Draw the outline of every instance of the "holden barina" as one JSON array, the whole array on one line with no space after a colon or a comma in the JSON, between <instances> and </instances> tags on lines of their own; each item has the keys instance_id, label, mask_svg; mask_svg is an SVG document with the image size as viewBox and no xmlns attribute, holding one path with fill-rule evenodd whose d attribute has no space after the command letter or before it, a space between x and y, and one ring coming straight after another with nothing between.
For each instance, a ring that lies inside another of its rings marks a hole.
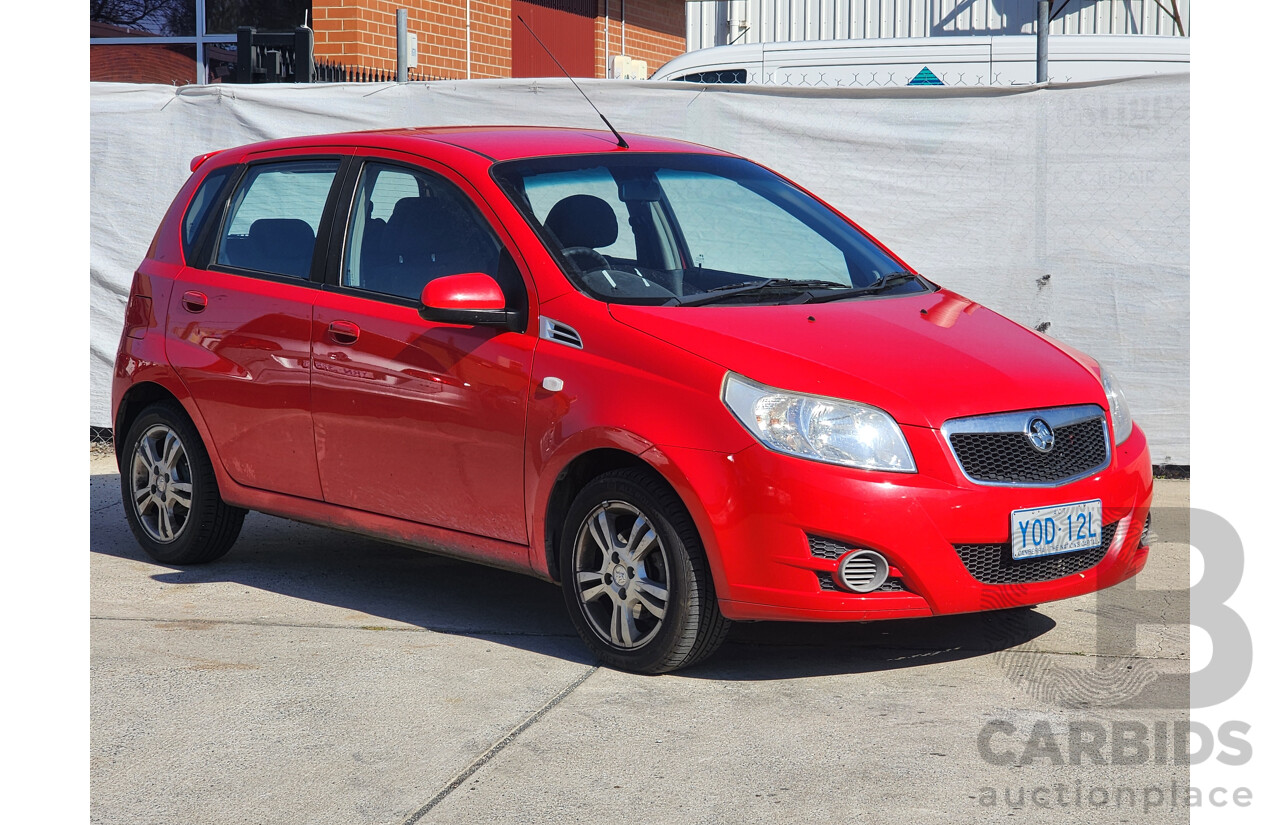
<instances>
[{"instance_id":1,"label":"holden barina","mask_svg":"<svg viewBox=\"0 0 1280 825\"><path fill-rule=\"evenodd\" d=\"M710 656L735 620L862 621L1009 608L1089 593L1134 576L1145 564L1152 477L1147 445L1114 378L1094 360L931 282L836 210L776 173L726 152L670 140L567 129L453 128L398 130L279 140L198 156L133 279L114 373L113 414L125 512L139 543L157 561L181 565L212 561L230 550L248 509L324 525L559 582L573 623L594 655L611 666L647 673L670 671Z\"/></svg>"}]
</instances>

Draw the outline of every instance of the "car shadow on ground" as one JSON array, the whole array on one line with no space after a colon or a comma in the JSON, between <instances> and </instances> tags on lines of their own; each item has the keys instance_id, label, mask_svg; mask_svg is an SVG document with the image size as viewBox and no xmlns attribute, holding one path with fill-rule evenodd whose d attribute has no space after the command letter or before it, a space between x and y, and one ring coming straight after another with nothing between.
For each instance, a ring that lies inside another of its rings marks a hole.
<instances>
[{"instance_id":1,"label":"car shadow on ground","mask_svg":"<svg viewBox=\"0 0 1280 825\"><path fill-rule=\"evenodd\" d=\"M320 605L300 622L384 629L387 622L483 639L499 644L585 664L593 662L568 619L559 587L533 578L434 555L349 534L253 513L248 516L239 540L226 557L207 565L180 567L158 564L145 555L128 529L119 499L117 475L91 476L91 551L145 563L157 570L150 578L166 584L197 585L227 582ZM734 624L725 646L708 661L680 672L683 677L722 680L766 680L902 669L981 656L1026 643L1050 631L1056 622L1039 612L1024 609L938 618L838 624L765 622ZM365 620L322 608L326 605L376 618ZM215 613L200 616L213 621L225 620Z\"/></svg>"}]
</instances>

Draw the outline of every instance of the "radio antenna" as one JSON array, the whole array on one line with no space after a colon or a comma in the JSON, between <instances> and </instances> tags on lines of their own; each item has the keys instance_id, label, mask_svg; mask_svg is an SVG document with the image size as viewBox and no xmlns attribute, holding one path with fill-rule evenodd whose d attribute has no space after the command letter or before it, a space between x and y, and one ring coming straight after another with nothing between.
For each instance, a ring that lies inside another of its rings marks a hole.
<instances>
[{"instance_id":1,"label":"radio antenna","mask_svg":"<svg viewBox=\"0 0 1280 825\"><path fill-rule=\"evenodd\" d=\"M612 133L616 139L619 147L625 149L630 148L624 139L594 104L573 78L527 22L523 20L522 16L517 15L517 19L521 22L538 43L584 98Z\"/></svg>"}]
</instances>

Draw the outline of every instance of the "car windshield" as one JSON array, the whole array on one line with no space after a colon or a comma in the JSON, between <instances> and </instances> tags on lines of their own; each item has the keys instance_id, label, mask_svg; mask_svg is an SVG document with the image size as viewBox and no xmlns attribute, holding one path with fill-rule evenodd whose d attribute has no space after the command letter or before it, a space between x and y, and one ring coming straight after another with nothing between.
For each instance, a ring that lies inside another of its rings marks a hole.
<instances>
[{"instance_id":1,"label":"car windshield","mask_svg":"<svg viewBox=\"0 0 1280 825\"><path fill-rule=\"evenodd\" d=\"M617 152L513 161L494 165L493 176L532 225L578 287L597 298L615 303L685 305L801 303L930 290L933 285L903 270L905 266L835 212L780 177L747 160L713 155Z\"/></svg>"}]
</instances>

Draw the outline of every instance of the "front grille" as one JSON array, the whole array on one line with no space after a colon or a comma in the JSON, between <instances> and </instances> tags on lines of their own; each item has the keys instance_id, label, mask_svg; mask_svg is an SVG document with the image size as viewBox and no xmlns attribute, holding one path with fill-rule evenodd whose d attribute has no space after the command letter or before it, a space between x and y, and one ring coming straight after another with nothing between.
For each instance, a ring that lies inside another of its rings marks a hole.
<instances>
[{"instance_id":1,"label":"front grille","mask_svg":"<svg viewBox=\"0 0 1280 825\"><path fill-rule=\"evenodd\" d=\"M1028 438L1022 432L993 432L989 433L955 432L950 435L951 446L965 474L974 481L992 484L1053 484L1079 477L1104 466L1108 455L1105 418L1100 417L1054 428L1054 445L1048 453L1042 453L1035 449Z\"/></svg>"},{"instance_id":2,"label":"front grille","mask_svg":"<svg viewBox=\"0 0 1280 825\"><path fill-rule=\"evenodd\" d=\"M954 548L970 574L984 584L1007 584L1049 581L1082 572L1098 564L1108 552L1119 522L1114 522L1103 527L1100 547L1031 559L1013 560L1011 544L956 544Z\"/></svg>"},{"instance_id":3,"label":"front grille","mask_svg":"<svg viewBox=\"0 0 1280 825\"><path fill-rule=\"evenodd\" d=\"M849 593L838 587L832 573L815 571L821 590ZM900 579L896 578L889 578L876 590L871 592L909 592Z\"/></svg>"}]
</instances>

